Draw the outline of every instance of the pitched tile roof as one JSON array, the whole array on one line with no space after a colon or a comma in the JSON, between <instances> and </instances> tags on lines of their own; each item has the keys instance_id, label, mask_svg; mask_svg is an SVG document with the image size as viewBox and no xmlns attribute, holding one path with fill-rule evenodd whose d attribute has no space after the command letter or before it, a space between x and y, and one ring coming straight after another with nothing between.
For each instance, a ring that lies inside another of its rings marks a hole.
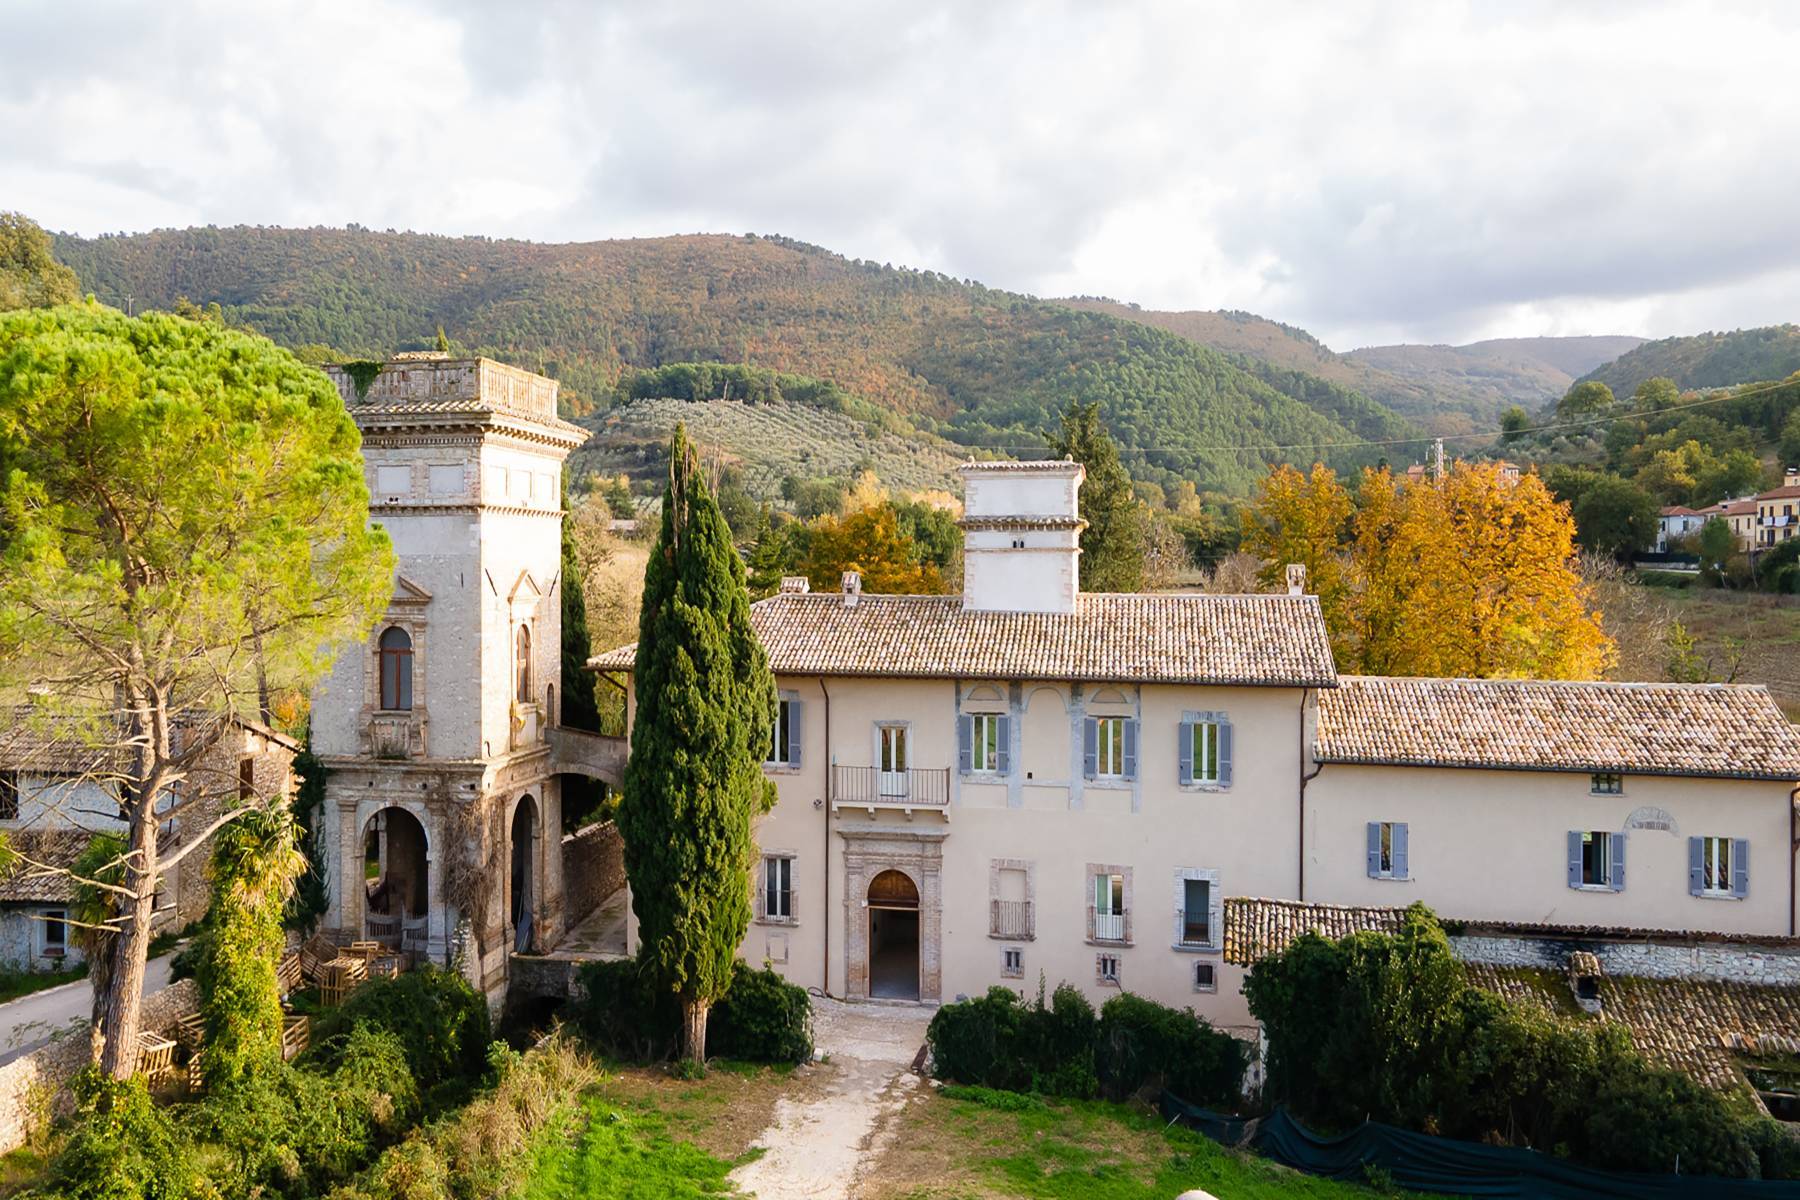
<instances>
[{"instance_id":1,"label":"pitched tile roof","mask_svg":"<svg viewBox=\"0 0 1800 1200\"><path fill-rule=\"evenodd\" d=\"M1738 1065L1738 1055L1765 1052L1792 1054L1800 1024L1800 987L1603 975L1597 981L1601 1009L1598 1018L1587 1016L1573 1003L1567 977L1542 969L1467 964L1469 984L1500 994L1506 1000L1575 1019L1608 1021L1625 1027L1636 1049L1651 1063L1683 1072L1702 1084L1722 1091L1747 1090L1747 1081Z\"/></svg>"},{"instance_id":2,"label":"pitched tile roof","mask_svg":"<svg viewBox=\"0 0 1800 1200\"><path fill-rule=\"evenodd\" d=\"M19 829L8 834L8 846L19 855L32 860L31 865L16 859L11 868L0 872L0 902L29 902L70 903L74 898L75 886L72 878L56 869L72 867L92 839L93 833L66 827Z\"/></svg>"},{"instance_id":3,"label":"pitched tile roof","mask_svg":"<svg viewBox=\"0 0 1800 1200\"><path fill-rule=\"evenodd\" d=\"M1510 680L1430 679L1345 676L1337 688L1321 691L1314 753L1320 762L1681 775L1800 780L1800 736L1762 686Z\"/></svg>"},{"instance_id":4,"label":"pitched tile roof","mask_svg":"<svg viewBox=\"0 0 1800 1200\"><path fill-rule=\"evenodd\" d=\"M1223 959L1232 964L1249 966L1269 955L1279 953L1310 931L1334 941L1364 931L1393 932L1401 927L1406 909L1400 908L1341 906L1286 900L1226 896L1223 902Z\"/></svg>"},{"instance_id":5,"label":"pitched tile roof","mask_svg":"<svg viewBox=\"0 0 1800 1200\"><path fill-rule=\"evenodd\" d=\"M105 733L71 716L44 714L22 704L0 713L0 769L46 775L114 774L126 766L126 753L118 741L104 741Z\"/></svg>"},{"instance_id":6,"label":"pitched tile roof","mask_svg":"<svg viewBox=\"0 0 1800 1200\"><path fill-rule=\"evenodd\" d=\"M789 594L768 597L751 606L752 623L776 673L902 677L956 677L1328 687L1337 679L1317 598L1309 595L1082 594L1072 614L964 611L960 596L863 595L852 607L837 593ZM635 659L635 646L624 646L589 660L591 670L629 670Z\"/></svg>"}]
</instances>

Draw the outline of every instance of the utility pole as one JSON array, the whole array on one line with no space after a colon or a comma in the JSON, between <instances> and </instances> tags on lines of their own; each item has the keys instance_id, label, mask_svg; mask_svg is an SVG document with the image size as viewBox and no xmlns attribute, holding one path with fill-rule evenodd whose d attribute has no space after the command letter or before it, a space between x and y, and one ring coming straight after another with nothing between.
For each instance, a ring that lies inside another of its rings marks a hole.
<instances>
[{"instance_id":1,"label":"utility pole","mask_svg":"<svg viewBox=\"0 0 1800 1200\"><path fill-rule=\"evenodd\" d=\"M1441 481L1445 475L1444 452L1444 441L1441 437L1434 440L1434 478Z\"/></svg>"}]
</instances>

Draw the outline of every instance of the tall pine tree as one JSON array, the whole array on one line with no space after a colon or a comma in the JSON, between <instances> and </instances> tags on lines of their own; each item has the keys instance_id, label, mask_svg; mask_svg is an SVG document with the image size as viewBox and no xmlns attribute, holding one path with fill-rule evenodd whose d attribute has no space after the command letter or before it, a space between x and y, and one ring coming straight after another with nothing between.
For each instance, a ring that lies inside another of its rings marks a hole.
<instances>
[{"instance_id":1,"label":"tall pine tree","mask_svg":"<svg viewBox=\"0 0 1800 1200\"><path fill-rule=\"evenodd\" d=\"M636 716L618 821L641 941L640 964L682 1004L682 1057L698 1065L703 1062L708 1011L729 985L732 964L751 917L748 878L753 853L752 820L774 802L774 788L761 772L777 698L767 658L750 625L744 570L727 525L704 481L684 426L676 427L660 533L646 568L635 676Z\"/></svg>"},{"instance_id":2,"label":"tall pine tree","mask_svg":"<svg viewBox=\"0 0 1800 1200\"><path fill-rule=\"evenodd\" d=\"M1097 403L1074 404L1062 415L1060 428L1046 437L1054 454L1083 463L1087 473L1080 491L1079 514L1087 524L1080 537L1080 588L1087 592L1135 592L1143 589L1147 525L1144 510L1134 494L1130 477L1120 461L1115 443L1100 421Z\"/></svg>"}]
</instances>

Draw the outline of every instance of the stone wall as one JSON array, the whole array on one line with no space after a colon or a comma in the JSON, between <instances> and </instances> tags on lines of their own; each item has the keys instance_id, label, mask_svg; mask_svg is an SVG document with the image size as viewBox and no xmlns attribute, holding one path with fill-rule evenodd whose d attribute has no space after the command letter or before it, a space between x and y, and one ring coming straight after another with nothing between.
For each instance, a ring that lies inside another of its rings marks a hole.
<instances>
[{"instance_id":1,"label":"stone wall","mask_svg":"<svg viewBox=\"0 0 1800 1200\"><path fill-rule=\"evenodd\" d=\"M564 894L564 908L568 925L574 925L594 911L609 897L625 885L621 838L614 822L605 822L587 827L562 839Z\"/></svg>"},{"instance_id":2,"label":"stone wall","mask_svg":"<svg viewBox=\"0 0 1800 1200\"><path fill-rule=\"evenodd\" d=\"M1595 953L1607 975L1663 979L1712 980L1731 983L1800 986L1800 948L1731 941L1656 944L1642 941L1484 935L1463 935L1449 937L1454 952L1465 961L1501 966L1532 967L1563 971L1572 951L1583 950Z\"/></svg>"},{"instance_id":3,"label":"stone wall","mask_svg":"<svg viewBox=\"0 0 1800 1200\"><path fill-rule=\"evenodd\" d=\"M87 1061L90 1048L87 1023L83 1021L45 1045L0 1067L0 1154L24 1145L35 1126L41 1125L52 1112L68 1114L73 1100L66 1087L67 1081ZM141 1027L148 1030L167 1031L181 1018L197 1010L198 998L195 982L189 979L171 985L144 999Z\"/></svg>"}]
</instances>

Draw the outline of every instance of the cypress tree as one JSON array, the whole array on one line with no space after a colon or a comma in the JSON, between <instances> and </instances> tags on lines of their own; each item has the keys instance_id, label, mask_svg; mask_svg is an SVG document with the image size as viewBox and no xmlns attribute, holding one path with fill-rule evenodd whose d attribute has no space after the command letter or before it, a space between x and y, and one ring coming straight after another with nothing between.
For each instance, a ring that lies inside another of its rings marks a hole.
<instances>
[{"instance_id":1,"label":"cypress tree","mask_svg":"<svg viewBox=\"0 0 1800 1200\"><path fill-rule=\"evenodd\" d=\"M576 552L572 517L565 477L562 502L563 516L561 540L561 645L562 723L578 729L596 731L600 729L595 677L585 669L591 649L581 568Z\"/></svg>"},{"instance_id":2,"label":"cypress tree","mask_svg":"<svg viewBox=\"0 0 1800 1200\"><path fill-rule=\"evenodd\" d=\"M773 804L774 789L761 770L777 699L766 657L750 625L744 569L726 523L706 485L684 427L676 427L659 538L647 564L635 672L636 716L618 821L641 941L640 964L658 987L678 995L682 1011L682 1055L696 1065L703 1063L708 1010L729 986L734 956L751 919L748 877L753 852L752 819Z\"/></svg>"},{"instance_id":3,"label":"cypress tree","mask_svg":"<svg viewBox=\"0 0 1800 1200\"><path fill-rule=\"evenodd\" d=\"M1080 536L1080 588L1089 592L1134 592L1143 589L1146 523L1142 506L1133 493L1131 479L1119 458L1116 445L1100 421L1097 403L1071 405L1061 418L1061 428L1046 437L1054 453L1082 463L1087 471L1079 497L1079 516L1088 523Z\"/></svg>"}]
</instances>

